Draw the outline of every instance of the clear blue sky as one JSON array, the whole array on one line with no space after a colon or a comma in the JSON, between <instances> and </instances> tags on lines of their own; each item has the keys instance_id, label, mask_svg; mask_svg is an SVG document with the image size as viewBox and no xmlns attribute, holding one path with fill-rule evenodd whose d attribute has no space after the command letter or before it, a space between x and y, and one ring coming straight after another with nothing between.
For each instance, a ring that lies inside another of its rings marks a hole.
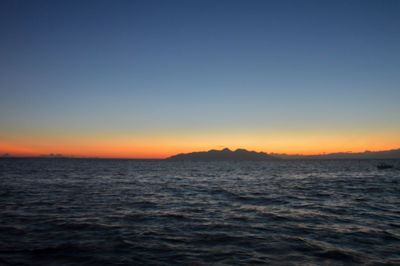
<instances>
[{"instance_id":1,"label":"clear blue sky","mask_svg":"<svg viewBox=\"0 0 400 266\"><path fill-rule=\"evenodd\" d=\"M233 130L265 132L287 128L316 129L320 128L357 130L363 132L384 128L400 135L400 1L13 1L0 2L0 137L6 142L18 141L35 134L51 136L65 130L73 134L115 131L135 134L139 132L143 134L179 132Z\"/></svg>"}]
</instances>

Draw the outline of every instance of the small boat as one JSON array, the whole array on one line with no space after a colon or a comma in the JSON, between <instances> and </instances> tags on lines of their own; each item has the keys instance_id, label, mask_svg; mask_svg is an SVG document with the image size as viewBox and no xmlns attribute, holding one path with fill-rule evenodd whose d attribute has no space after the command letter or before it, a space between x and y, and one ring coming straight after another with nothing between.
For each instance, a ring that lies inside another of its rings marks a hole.
<instances>
[{"instance_id":1,"label":"small boat","mask_svg":"<svg viewBox=\"0 0 400 266\"><path fill-rule=\"evenodd\" d=\"M377 167L378 170L388 169L393 168L393 165L382 163L380 164L378 164Z\"/></svg>"}]
</instances>

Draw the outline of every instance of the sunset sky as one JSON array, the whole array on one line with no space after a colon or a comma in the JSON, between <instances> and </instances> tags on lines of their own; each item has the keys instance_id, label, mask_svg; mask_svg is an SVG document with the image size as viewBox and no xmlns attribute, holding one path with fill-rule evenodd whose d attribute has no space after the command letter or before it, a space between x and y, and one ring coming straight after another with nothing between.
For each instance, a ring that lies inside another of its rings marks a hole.
<instances>
[{"instance_id":1,"label":"sunset sky","mask_svg":"<svg viewBox=\"0 0 400 266\"><path fill-rule=\"evenodd\" d=\"M0 1L0 155L33 156L52 153L79 156L138 158L163 158L178 153L230 147L269 152L314 154L345 151L383 150L400 148L400 1L199 1L11 1Z\"/></svg>"}]
</instances>

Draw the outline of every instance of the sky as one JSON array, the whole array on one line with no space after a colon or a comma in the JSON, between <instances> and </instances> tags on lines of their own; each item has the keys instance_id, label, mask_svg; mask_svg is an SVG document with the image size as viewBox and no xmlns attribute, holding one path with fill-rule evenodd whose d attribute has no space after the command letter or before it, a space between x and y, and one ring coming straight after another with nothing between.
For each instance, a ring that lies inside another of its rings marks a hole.
<instances>
[{"instance_id":1,"label":"sky","mask_svg":"<svg viewBox=\"0 0 400 266\"><path fill-rule=\"evenodd\" d=\"M206 1L202 0L174 1L35 1L5 0L0 3L0 155L29 156L53 153L85 157L164 158L177 153L225 148L294 154L314 154L337 152L396 149L400 147L400 1L288 1Z\"/></svg>"}]
</instances>

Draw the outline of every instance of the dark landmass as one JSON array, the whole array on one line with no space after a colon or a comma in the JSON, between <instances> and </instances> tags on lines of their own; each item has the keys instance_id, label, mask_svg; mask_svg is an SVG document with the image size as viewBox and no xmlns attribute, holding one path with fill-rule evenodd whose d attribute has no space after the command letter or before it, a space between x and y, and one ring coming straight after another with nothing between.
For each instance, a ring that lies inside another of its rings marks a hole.
<instances>
[{"instance_id":1,"label":"dark landmass","mask_svg":"<svg viewBox=\"0 0 400 266\"><path fill-rule=\"evenodd\" d=\"M347 152L313 155L293 155L272 153L268 154L263 152L248 151L244 149L237 149L236 151L232 151L227 148L220 150L212 150L205 152L201 152L183 153L169 157L165 160L184 161L257 161L287 159L400 159L400 149L396 149L383 151L367 151L360 153L355 153Z\"/></svg>"},{"instance_id":2,"label":"dark landmass","mask_svg":"<svg viewBox=\"0 0 400 266\"><path fill-rule=\"evenodd\" d=\"M281 154L271 153L271 155L282 159L400 159L400 149L392 149L394 150L378 151L367 151L360 153L343 152L339 153L335 153L315 155L293 155Z\"/></svg>"},{"instance_id":3,"label":"dark landmass","mask_svg":"<svg viewBox=\"0 0 400 266\"><path fill-rule=\"evenodd\" d=\"M205 152L195 152L175 155L168 158L166 160L183 161L254 161L275 160L279 160L279 158L269 155L266 153L262 152L248 151L244 149L237 149L236 151L232 151L227 148L221 150L212 150Z\"/></svg>"}]
</instances>

